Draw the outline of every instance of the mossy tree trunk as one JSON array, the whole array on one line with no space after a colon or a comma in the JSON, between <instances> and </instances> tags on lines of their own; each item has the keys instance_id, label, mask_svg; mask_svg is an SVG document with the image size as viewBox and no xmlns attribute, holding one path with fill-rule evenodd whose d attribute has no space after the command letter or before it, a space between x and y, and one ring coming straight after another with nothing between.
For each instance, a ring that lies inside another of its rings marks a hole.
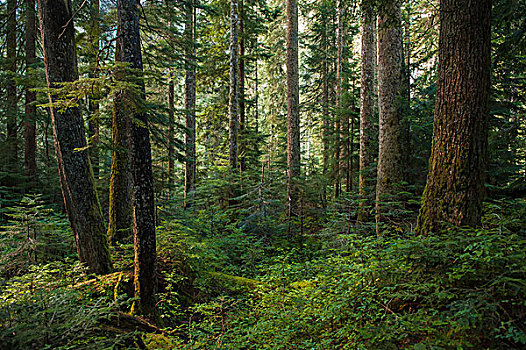
<instances>
[{"instance_id":1,"label":"mossy tree trunk","mask_svg":"<svg viewBox=\"0 0 526 350\"><path fill-rule=\"evenodd\" d=\"M378 29L378 64L379 126L379 147L376 192L376 209L377 225L383 221L383 214L390 210L389 206L384 205L396 199L396 195L400 190L398 185L403 181L403 107L403 95L402 91L403 75L403 57L401 21L401 0L387 0L379 6Z\"/></svg>"},{"instance_id":2,"label":"mossy tree trunk","mask_svg":"<svg viewBox=\"0 0 526 350\"><path fill-rule=\"evenodd\" d=\"M105 274L112 270L107 236L102 214L95 187L89 159L83 118L78 107L71 107L66 109L50 108L55 144L55 149L61 186L66 210L75 238L80 261L85 262L92 273ZM59 88L61 83L74 81L78 79L78 73L74 35L73 12L70 0L39 0L40 26L44 50L44 59L48 88ZM56 102L56 96L49 94L50 103Z\"/></svg>"},{"instance_id":3,"label":"mossy tree trunk","mask_svg":"<svg viewBox=\"0 0 526 350\"><path fill-rule=\"evenodd\" d=\"M358 215L358 221L363 222L368 221L370 208L372 208L374 202L375 184L375 173L376 167L374 166L376 155L375 149L377 132L375 120L376 116L375 109L376 92L375 85L376 63L376 13L374 0L362 0L361 6L362 20L361 29L362 33L361 44L361 87L360 96L361 100L360 117L360 140L359 163L360 170L359 177L359 189L360 201Z\"/></svg>"},{"instance_id":4,"label":"mossy tree trunk","mask_svg":"<svg viewBox=\"0 0 526 350\"><path fill-rule=\"evenodd\" d=\"M238 83L239 85L238 72L239 68L238 63L239 50L238 43L238 0L230 0L230 7L230 69L229 74L230 78L229 93L229 164L232 172L237 172L238 154L238 140L239 118L239 92Z\"/></svg>"},{"instance_id":5,"label":"mossy tree trunk","mask_svg":"<svg viewBox=\"0 0 526 350\"><path fill-rule=\"evenodd\" d=\"M417 233L424 234L439 231L445 223L461 226L478 226L481 220L487 152L488 134L488 108L490 81L491 0L440 0L440 30L438 83L434 124L433 143L426 188L424 192L417 228Z\"/></svg>"},{"instance_id":6,"label":"mossy tree trunk","mask_svg":"<svg viewBox=\"0 0 526 350\"><path fill-rule=\"evenodd\" d=\"M33 181L37 179L36 148L36 92L31 90L34 83L33 69L36 62L36 27L35 4L35 0L26 0L26 34L25 32L26 45L25 49L26 53L26 73L28 78L31 78L25 88L25 106L24 137L25 141L24 154L24 166L26 174Z\"/></svg>"},{"instance_id":7,"label":"mossy tree trunk","mask_svg":"<svg viewBox=\"0 0 526 350\"><path fill-rule=\"evenodd\" d=\"M90 16L89 41L89 51L88 55L89 65L89 78L98 78L98 60L100 40L100 5L99 0L92 0L90 3ZM90 142L90 150L89 154L95 179L99 177L99 131L100 127L99 108L99 100L100 96L89 96L88 105L89 114L88 125L88 130Z\"/></svg>"},{"instance_id":8,"label":"mossy tree trunk","mask_svg":"<svg viewBox=\"0 0 526 350\"><path fill-rule=\"evenodd\" d=\"M17 104L18 100L17 95L17 87L15 78L17 67L17 37L16 24L17 4L17 0L7 0L7 24L6 28L7 64L8 77L6 86L7 112L7 136L6 141L7 159L6 159L8 166L16 169L18 165L17 146L18 137L17 139Z\"/></svg>"},{"instance_id":9,"label":"mossy tree trunk","mask_svg":"<svg viewBox=\"0 0 526 350\"><path fill-rule=\"evenodd\" d=\"M196 172L196 118L195 114L196 100L196 78L195 43L195 8L193 4L193 0L188 0L185 5L185 29L184 33L185 39L185 125L186 129L185 138L186 157L185 164L185 182L184 186L185 200L185 207L190 207L192 204L192 197L195 190Z\"/></svg>"},{"instance_id":10,"label":"mossy tree trunk","mask_svg":"<svg viewBox=\"0 0 526 350\"><path fill-rule=\"evenodd\" d=\"M245 46L244 5L243 0L240 0L239 7L239 139L239 167L241 172L246 171L246 153L247 149L246 138L246 120L245 97L245 80L246 76L245 67Z\"/></svg>"},{"instance_id":11,"label":"mossy tree trunk","mask_svg":"<svg viewBox=\"0 0 526 350\"><path fill-rule=\"evenodd\" d=\"M131 125L130 116L130 112L127 107L130 103L130 94L125 90L119 90L114 97L114 103L112 119L112 154L109 193L109 217L108 234L111 244L122 243L130 243L133 237L132 228L132 184L130 164L131 164L130 153L130 131ZM116 71L116 79L123 80L122 75L127 73ZM116 61L122 62L121 52L117 52Z\"/></svg>"},{"instance_id":12,"label":"mossy tree trunk","mask_svg":"<svg viewBox=\"0 0 526 350\"><path fill-rule=\"evenodd\" d=\"M300 196L298 182L300 174L300 125L299 102L299 81L298 58L298 9L297 0L287 0L287 56L286 60L287 74L287 113L288 117L287 130L287 153L288 175L288 214L289 220L300 215L299 196Z\"/></svg>"},{"instance_id":13,"label":"mossy tree trunk","mask_svg":"<svg viewBox=\"0 0 526 350\"><path fill-rule=\"evenodd\" d=\"M135 254L134 261L134 277L135 295L138 299L138 312L147 315L155 315L155 295L157 288L157 267L155 221L155 212L151 149L147 116L145 112L145 89L144 82L141 78L143 69L139 21L139 10L140 2L136 0L117 0L118 29L120 34L117 44L121 62L127 64L130 69L124 78L127 84L133 84L134 88L129 87L123 91L127 101L124 111L131 122L130 128L131 132L130 147L132 181L133 187L133 230Z\"/></svg>"}]
</instances>

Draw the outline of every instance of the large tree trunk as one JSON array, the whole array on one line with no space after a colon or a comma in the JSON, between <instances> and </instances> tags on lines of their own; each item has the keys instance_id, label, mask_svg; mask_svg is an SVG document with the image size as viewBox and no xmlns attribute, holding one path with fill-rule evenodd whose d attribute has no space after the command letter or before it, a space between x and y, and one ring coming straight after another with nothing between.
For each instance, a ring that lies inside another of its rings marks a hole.
<instances>
[{"instance_id":1,"label":"large tree trunk","mask_svg":"<svg viewBox=\"0 0 526 350\"><path fill-rule=\"evenodd\" d=\"M230 79L229 102L229 164L232 172L237 172L238 152L238 140L239 118L239 109L238 68L238 0L231 0L230 5Z\"/></svg>"},{"instance_id":2,"label":"large tree trunk","mask_svg":"<svg viewBox=\"0 0 526 350\"><path fill-rule=\"evenodd\" d=\"M55 149L62 191L66 210L76 241L79 258L81 262L85 262L92 272L100 274L111 272L111 263L107 237L102 214L95 187L88 155L84 123L78 106L64 109L54 108L50 109L55 143ZM73 15L71 1L53 0L39 0L40 20L40 26L44 50L44 58L48 88L59 88L61 83L74 81L78 79L76 52L74 41L74 25L71 19ZM50 103L56 102L56 96L49 94Z\"/></svg>"},{"instance_id":3,"label":"large tree trunk","mask_svg":"<svg viewBox=\"0 0 526 350\"><path fill-rule=\"evenodd\" d=\"M360 140L359 163L360 168L359 181L360 209L358 213L358 219L361 223L367 221L369 217L369 209L374 204L375 180L376 169L374 165L376 153L375 150L375 138L377 134L375 123L376 89L375 84L376 60L376 21L375 0L362 0L361 7L362 16L361 63L361 87L360 96L361 100L360 117Z\"/></svg>"},{"instance_id":4,"label":"large tree trunk","mask_svg":"<svg viewBox=\"0 0 526 350\"><path fill-rule=\"evenodd\" d=\"M153 183L151 148L149 136L148 119L144 109L145 90L144 82L141 78L143 68L142 59L139 23L139 8L140 4L138 0L117 0L117 6L118 26L120 35L117 44L119 48L121 62L128 64L133 71L126 78L127 82L135 84L139 89L133 90L128 89L122 92L128 94L127 104L124 111L131 122L131 146L130 150L133 191L133 231L135 252L134 265L134 276L135 296L139 298L138 303L138 311L143 314L153 315L155 310L155 295L157 288L157 269L154 192Z\"/></svg>"},{"instance_id":5,"label":"large tree trunk","mask_svg":"<svg viewBox=\"0 0 526 350\"><path fill-rule=\"evenodd\" d=\"M488 106L490 82L491 0L440 0L440 30L438 84L435 113L433 144L426 187L418 221L417 232L423 234L439 231L445 223L456 225L479 226L481 217L487 153L488 119Z\"/></svg>"},{"instance_id":6,"label":"large tree trunk","mask_svg":"<svg viewBox=\"0 0 526 350\"><path fill-rule=\"evenodd\" d=\"M195 190L196 170L196 120L195 116L196 94L196 75L195 52L195 9L193 5L193 0L186 1L185 16L186 14L185 25L185 93L185 125L186 129L185 138L186 155L185 168L185 185L184 189L185 195L185 207L192 206L192 197Z\"/></svg>"},{"instance_id":7,"label":"large tree trunk","mask_svg":"<svg viewBox=\"0 0 526 350\"><path fill-rule=\"evenodd\" d=\"M92 96L89 97L88 106L89 113L88 126L88 130L90 142L90 150L89 154L95 179L99 177L99 131L100 127L99 116L99 96ZM92 0L90 4L90 15L91 25L89 31L89 78L98 78L98 60L100 36L100 7L99 0Z\"/></svg>"},{"instance_id":8,"label":"large tree trunk","mask_svg":"<svg viewBox=\"0 0 526 350\"><path fill-rule=\"evenodd\" d=\"M379 152L378 159L376 199L377 222L382 222L382 212L389 209L384 207L383 203L389 202L394 199L399 191L399 185L403 180L403 134L402 121L403 117L402 90L402 72L403 68L401 18L401 0L389 0L380 7L378 23L378 39L379 119Z\"/></svg>"},{"instance_id":9,"label":"large tree trunk","mask_svg":"<svg viewBox=\"0 0 526 350\"><path fill-rule=\"evenodd\" d=\"M298 182L300 174L300 126L299 103L299 82L298 59L298 11L297 0L287 0L287 57L286 61L287 73L287 110L288 114L287 135L287 153L288 175L288 213L289 219L299 215L299 189Z\"/></svg>"},{"instance_id":10,"label":"large tree trunk","mask_svg":"<svg viewBox=\"0 0 526 350\"><path fill-rule=\"evenodd\" d=\"M112 154L111 169L109 191L109 219L108 234L111 244L132 242L132 182L130 164L131 164L130 149L130 112L127 108L130 96L126 90L117 91L114 97L114 105L112 119ZM116 80L123 80L126 73L121 71L116 73ZM121 52L117 51L116 62L122 62Z\"/></svg>"},{"instance_id":11,"label":"large tree trunk","mask_svg":"<svg viewBox=\"0 0 526 350\"><path fill-rule=\"evenodd\" d=\"M17 89L15 80L16 70L16 50L17 46L16 39L16 22L17 0L7 0L7 24L6 28L7 32L7 70L9 74L6 86L7 100L7 137L6 141L7 159L7 164L12 167L17 167L18 163L17 150L17 113L18 115L17 106Z\"/></svg>"},{"instance_id":12,"label":"large tree trunk","mask_svg":"<svg viewBox=\"0 0 526 350\"><path fill-rule=\"evenodd\" d=\"M25 141L24 164L26 175L34 181L37 177L36 166L36 108L36 91L31 91L33 78L29 84L25 86L25 134L24 132ZM28 78L32 78L34 66L36 62L36 29L35 6L35 0L26 0L26 31L25 35L26 43L26 73Z\"/></svg>"},{"instance_id":13,"label":"large tree trunk","mask_svg":"<svg viewBox=\"0 0 526 350\"><path fill-rule=\"evenodd\" d=\"M130 151L131 143L130 139L131 127L131 122L130 115L133 111L128 110L131 97L129 92L125 90L120 90L115 93L114 98L114 103L112 115L112 153L110 177L109 192L109 216L108 235L111 244L124 243L131 242L133 237L132 210L132 176L130 167L131 161ZM118 81L126 81L127 68L120 67L116 69L115 78ZM122 46L117 42L115 57L116 63L123 62ZM93 117L89 119L92 121Z\"/></svg>"}]
</instances>

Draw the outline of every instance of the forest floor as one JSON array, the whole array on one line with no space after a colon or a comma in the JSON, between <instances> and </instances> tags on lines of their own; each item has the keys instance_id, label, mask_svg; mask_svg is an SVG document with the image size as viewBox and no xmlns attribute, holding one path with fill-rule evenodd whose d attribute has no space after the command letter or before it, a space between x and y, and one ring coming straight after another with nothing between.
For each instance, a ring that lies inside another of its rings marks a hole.
<instances>
[{"instance_id":1,"label":"forest floor","mask_svg":"<svg viewBox=\"0 0 526 350\"><path fill-rule=\"evenodd\" d=\"M334 212L317 222L304 221L305 234L288 236L286 224L269 221L254 223L231 222L228 213L220 215L203 211L196 216L180 211L176 216L165 217L157 229L158 244L159 289L156 318L149 320L129 314L133 298L133 246L125 245L113 248L114 273L104 276L91 276L74 260L74 251L57 258L69 231L64 219L55 214L46 232L48 247L40 247L37 258L27 253L27 246L19 246L3 258L0 301L0 349L376 349L523 349L526 345L526 264L526 200L507 200L487 203L483 229L451 229L436 235L416 236L409 230L396 230L378 237L371 226L349 225L344 216ZM17 235L13 222L7 232Z\"/></svg>"}]
</instances>

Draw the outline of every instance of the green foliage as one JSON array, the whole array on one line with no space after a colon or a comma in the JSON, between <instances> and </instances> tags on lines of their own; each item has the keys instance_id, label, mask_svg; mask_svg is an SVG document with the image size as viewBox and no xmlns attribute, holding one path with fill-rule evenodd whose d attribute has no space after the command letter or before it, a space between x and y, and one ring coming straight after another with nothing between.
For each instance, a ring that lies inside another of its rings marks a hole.
<instances>
[{"instance_id":1,"label":"green foliage","mask_svg":"<svg viewBox=\"0 0 526 350\"><path fill-rule=\"evenodd\" d=\"M54 212L49 206L44 204L38 195L26 195L17 205L7 208L6 215L8 219L0 234L0 276L11 276L26 272L30 265L40 263L45 263L72 257L75 253L75 245L68 221L64 216Z\"/></svg>"},{"instance_id":2,"label":"green foliage","mask_svg":"<svg viewBox=\"0 0 526 350\"><path fill-rule=\"evenodd\" d=\"M132 332L120 334L114 333L104 326L104 320L108 320L123 305L129 305L127 301L102 296L96 291L84 288L75 288L80 283L88 279L84 267L78 263L73 264L56 262L45 265L32 265L27 274L3 282L2 291L0 295L0 349L84 349L135 348L133 339L136 335Z\"/></svg>"},{"instance_id":3,"label":"green foliage","mask_svg":"<svg viewBox=\"0 0 526 350\"><path fill-rule=\"evenodd\" d=\"M487 230L452 229L442 234L427 237L406 235L388 238L365 237L359 234L331 234L327 232L322 236L325 247L306 260L300 250L283 251L260 267L260 284L240 297L234 298L224 294L207 303L194 307L194 312L199 315L199 321L189 325L193 347L207 349L264 349L322 349L337 348L360 349L389 349L410 348L414 349L485 348L497 349L518 348L525 345L524 320L526 316L526 269L522 260L526 252L526 241L523 231L511 231L507 226L514 227L514 219L499 219L491 213L486 220Z\"/></svg>"}]
</instances>

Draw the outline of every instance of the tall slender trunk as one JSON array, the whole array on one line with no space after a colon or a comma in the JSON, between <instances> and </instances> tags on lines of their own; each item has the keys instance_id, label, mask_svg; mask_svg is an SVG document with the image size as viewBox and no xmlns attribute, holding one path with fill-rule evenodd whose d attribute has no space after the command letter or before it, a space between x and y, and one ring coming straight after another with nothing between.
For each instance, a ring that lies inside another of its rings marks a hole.
<instances>
[{"instance_id":1,"label":"tall slender trunk","mask_svg":"<svg viewBox=\"0 0 526 350\"><path fill-rule=\"evenodd\" d=\"M171 188L173 184L174 171L175 167L175 156L174 141L175 135L174 131L175 115L175 92L174 75L171 70L169 74L168 93L168 132L167 139L168 145L167 149L168 157L168 176L167 185L169 189L169 192L171 192Z\"/></svg>"},{"instance_id":2,"label":"tall slender trunk","mask_svg":"<svg viewBox=\"0 0 526 350\"><path fill-rule=\"evenodd\" d=\"M112 153L110 177L109 192L109 216L108 235L111 244L124 243L130 242L133 238L132 207L132 176L130 166L131 162L130 151L130 145L131 121L127 107L130 103L130 98L129 93L125 90L120 90L115 93L114 98L114 104L112 114ZM126 79L127 72L127 68L118 67L115 73L115 80L122 81ZM115 57L116 63L122 63L122 48L118 40L116 48ZM120 26L118 29L120 34Z\"/></svg>"},{"instance_id":3,"label":"tall slender trunk","mask_svg":"<svg viewBox=\"0 0 526 350\"><path fill-rule=\"evenodd\" d=\"M239 118L239 109L238 68L238 56L239 52L238 47L238 0L231 0L230 5L230 80L229 103L229 164L232 172L237 172L238 152L238 140Z\"/></svg>"},{"instance_id":4,"label":"tall slender trunk","mask_svg":"<svg viewBox=\"0 0 526 350\"><path fill-rule=\"evenodd\" d=\"M26 31L25 35L26 43L26 73L28 78L31 78L25 88L25 120L24 124L25 130L24 136L25 140L24 164L26 175L33 181L37 179L36 150L36 92L31 90L33 86L33 82L34 76L33 71L36 60L36 31L35 0L26 0Z\"/></svg>"},{"instance_id":5,"label":"tall slender trunk","mask_svg":"<svg viewBox=\"0 0 526 350\"><path fill-rule=\"evenodd\" d=\"M112 271L107 237L102 214L95 187L87 150L84 123L78 106L64 109L50 108L55 144L55 149L64 203L75 238L80 261L85 262L92 272L102 274ZM45 69L48 87L53 88L60 87L60 83L78 80L78 73L74 35L73 12L70 0L39 0L40 27L43 41ZM49 98L50 103L56 102L56 96L50 93Z\"/></svg>"},{"instance_id":6,"label":"tall slender trunk","mask_svg":"<svg viewBox=\"0 0 526 350\"><path fill-rule=\"evenodd\" d=\"M288 174L288 213L289 219L299 215L299 189L298 182L300 174L300 125L299 102L299 81L298 58L298 11L297 0L287 0L287 57L286 61L287 73L287 110L288 114L287 135L287 152Z\"/></svg>"},{"instance_id":7,"label":"tall slender trunk","mask_svg":"<svg viewBox=\"0 0 526 350\"><path fill-rule=\"evenodd\" d=\"M411 95L410 79L411 69L411 39L410 35L411 7L411 3L407 2L405 10L406 8L405 20L403 30L404 37L403 58L403 71L402 104L403 116L402 120L403 164L405 164L403 174L404 181L409 182L411 181L410 174L410 164L411 142L411 119L412 113L410 97Z\"/></svg>"},{"instance_id":8,"label":"tall slender trunk","mask_svg":"<svg viewBox=\"0 0 526 350\"><path fill-rule=\"evenodd\" d=\"M88 136L90 140L90 150L89 154L95 178L98 178L99 174L99 131L100 127L99 114L99 96L89 96L88 107L89 112L88 127ZM91 26L89 30L89 73L88 72L90 78L98 78L98 60L100 36L100 5L99 0L92 0L90 4L90 12Z\"/></svg>"},{"instance_id":9,"label":"tall slender trunk","mask_svg":"<svg viewBox=\"0 0 526 350\"><path fill-rule=\"evenodd\" d=\"M367 221L369 214L369 209L373 204L373 199L375 191L375 177L376 169L373 164L375 160L375 138L377 134L375 123L375 106L376 94L375 83L376 61L377 57L376 52L376 21L375 0L362 0L361 7L362 17L361 29L362 33L361 46L361 86L360 97L361 101L360 116L360 140L359 163L360 170L359 177L360 210L358 212L358 219L361 223Z\"/></svg>"},{"instance_id":10,"label":"tall slender trunk","mask_svg":"<svg viewBox=\"0 0 526 350\"><path fill-rule=\"evenodd\" d=\"M155 314L155 295L157 288L157 267L155 221L155 212L151 149L149 136L148 119L144 109L145 89L144 82L141 78L143 69L139 20L139 0L117 0L117 8L118 26L120 35L117 43L119 50L121 62L128 64L134 71L129 73L125 78L127 82L135 84L139 89L139 92L127 89L122 92L128 94L128 102L124 111L131 122L131 146L130 150L133 191L133 231L135 252L134 263L134 277L135 295L138 299L138 309L141 314L151 315Z\"/></svg>"},{"instance_id":11,"label":"tall slender trunk","mask_svg":"<svg viewBox=\"0 0 526 350\"><path fill-rule=\"evenodd\" d=\"M329 129L330 125L329 120L329 39L328 20L325 24L324 37L324 53L325 55L322 66L323 71L322 72L322 141L323 147L322 164L323 168L322 173L324 181L322 192L322 202L325 207L327 200L327 181L329 165L329 150L330 152L329 143Z\"/></svg>"},{"instance_id":12,"label":"tall slender trunk","mask_svg":"<svg viewBox=\"0 0 526 350\"><path fill-rule=\"evenodd\" d=\"M379 115L379 150L377 176L377 189L376 200L377 222L382 222L382 212L388 210L382 203L391 202L399 191L398 185L403 181L403 132L402 128L403 108L402 86L403 66L401 20L401 0L389 0L380 7L378 23L378 43Z\"/></svg>"},{"instance_id":13,"label":"tall slender trunk","mask_svg":"<svg viewBox=\"0 0 526 350\"><path fill-rule=\"evenodd\" d=\"M491 0L440 0L440 28L438 82L433 135L433 143L426 188L424 192L417 227L417 233L424 234L436 232L445 227L445 223L456 225L479 226L481 218L487 157L488 131L488 111L490 84L491 9L492 5Z\"/></svg>"},{"instance_id":14,"label":"tall slender trunk","mask_svg":"<svg viewBox=\"0 0 526 350\"><path fill-rule=\"evenodd\" d=\"M185 129L186 127L185 138L186 157L185 166L185 206L188 207L192 205L193 192L195 191L196 171L196 118L195 114L196 102L196 87L195 30L195 8L193 0L186 1L185 16L185 30L184 34L185 38Z\"/></svg>"},{"instance_id":15,"label":"tall slender trunk","mask_svg":"<svg viewBox=\"0 0 526 350\"><path fill-rule=\"evenodd\" d=\"M7 137L6 141L7 159L7 164L12 167L18 167L18 149L17 144L18 140L17 135L17 101L17 88L15 78L17 65L16 63L17 59L16 54L17 45L16 38L16 26L17 0L7 0L7 24L6 28L7 32L7 67L8 77L6 86L7 100Z\"/></svg>"},{"instance_id":16,"label":"tall slender trunk","mask_svg":"<svg viewBox=\"0 0 526 350\"><path fill-rule=\"evenodd\" d=\"M246 153L247 149L246 140L246 122L245 99L245 44L244 21L244 5L243 0L240 0L239 7L239 125L240 143L239 141L240 170L242 171L246 170Z\"/></svg>"},{"instance_id":17,"label":"tall slender trunk","mask_svg":"<svg viewBox=\"0 0 526 350\"><path fill-rule=\"evenodd\" d=\"M111 244L131 242L133 236L132 211L132 182L130 166L131 162L130 151L130 133L131 123L127 104L129 104L129 95L125 90L117 91L114 97L114 105L112 119L112 153L111 168L109 190L109 217L108 234ZM118 81L124 79L125 72L117 72L115 77ZM117 62L122 62L121 51L117 50L116 57Z\"/></svg>"}]
</instances>

